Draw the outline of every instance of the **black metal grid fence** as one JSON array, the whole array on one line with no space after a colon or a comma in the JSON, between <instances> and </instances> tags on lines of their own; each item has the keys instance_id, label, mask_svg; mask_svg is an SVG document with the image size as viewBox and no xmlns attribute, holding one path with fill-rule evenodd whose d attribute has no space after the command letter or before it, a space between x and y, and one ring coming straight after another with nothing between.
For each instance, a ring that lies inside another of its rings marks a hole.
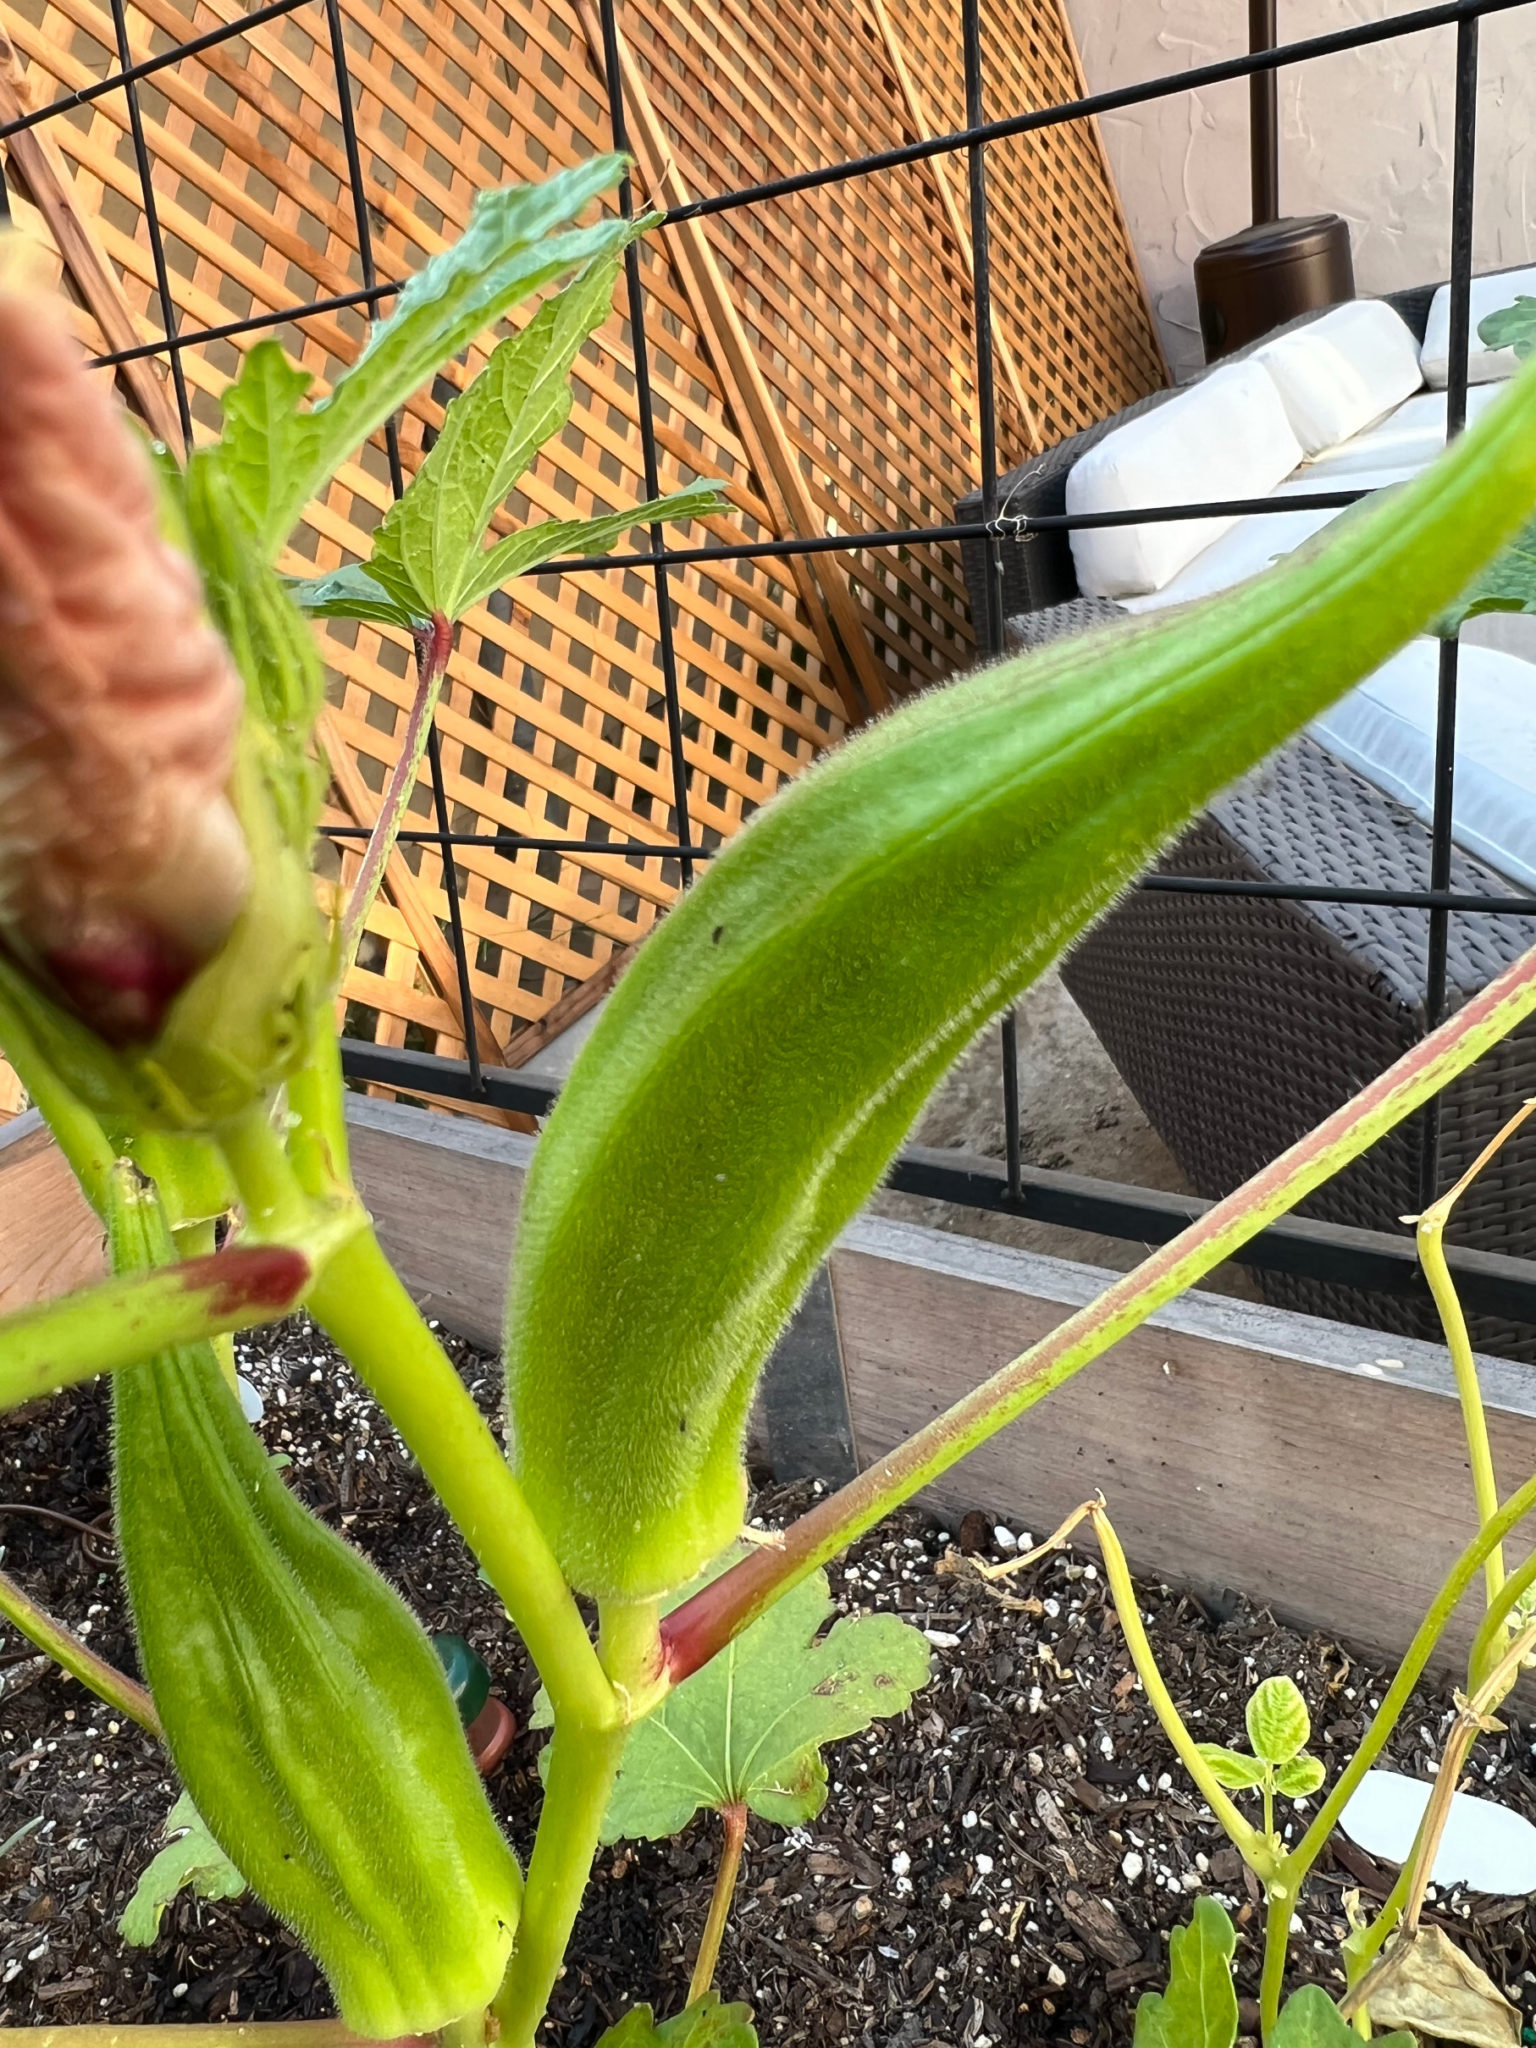
<instances>
[{"instance_id":1,"label":"black metal grid fence","mask_svg":"<svg viewBox=\"0 0 1536 2048\"><path fill-rule=\"evenodd\" d=\"M0 143L108 93L124 93L165 337L96 358L103 366L163 354L188 444L193 430L182 352L340 308L374 308L398 292L400 282L377 277L339 0L278 0L132 64L125 0L111 0L120 70L0 126ZM1455 27L1455 88L1451 226L1449 434L1466 422L1481 19L1536 0L1454 0L1066 102L987 118L982 92L983 0L956 0L967 83L964 129L696 200L663 216L662 225L721 213L947 156L965 156L975 280L973 333L982 478L982 521L671 549L654 526L649 551L547 563L530 573L596 577L639 568L653 576L677 837L612 843L604 851L675 858L685 886L712 849L693 843L668 577L687 564L988 541L992 563L985 617L975 621L983 654L1003 653L1000 544L1029 532L1346 507L1365 493L1343 490L1270 499L1203 502L1128 513L1010 518L999 512L986 166L988 144L1362 48ZM214 326L179 332L137 88L155 73L307 6L323 10L364 286ZM1113 1237L1162 1243L1205 1205L1186 1198L1027 1167L1021 1161L1016 1033L1010 1012L1000 1030L1007 1163L999 1166L912 1147L898 1161L889 1182L897 1190ZM1449 918L1459 913L1536 915L1536 896L1455 893L1450 885L1458 642L1447 640L1440 653L1430 888L1416 891L1152 875L1142 888L1419 909L1428 912L1427 1026L1445 1010ZM534 1072L482 1068L470 1028L463 1061L344 1039L344 1065L352 1081L541 1116L552 1107L558 1086ZM1264 1231L1239 1256L1254 1266L1396 1294L1419 1291L1413 1243L1291 1218ZM473 1012L469 956L459 912L455 846L581 854L583 840L451 831L435 725L428 740L437 829L402 832L402 840L440 847L454 956L466 1025ZM1536 1324L1536 1262L1465 1252L1455 1262L1468 1308ZM647 300L637 248L628 249L625 269L647 497L661 494L646 328ZM1440 1189L1438 1105L1422 1113L1421 1191L1426 1202ZM620 78L617 0L599 0L607 80ZM623 95L609 90L613 146L628 147ZM397 495L405 482L394 426L386 431L391 480ZM365 827L334 827L332 837L365 836ZM629 212L633 198L626 180L618 203Z\"/></svg>"}]
</instances>

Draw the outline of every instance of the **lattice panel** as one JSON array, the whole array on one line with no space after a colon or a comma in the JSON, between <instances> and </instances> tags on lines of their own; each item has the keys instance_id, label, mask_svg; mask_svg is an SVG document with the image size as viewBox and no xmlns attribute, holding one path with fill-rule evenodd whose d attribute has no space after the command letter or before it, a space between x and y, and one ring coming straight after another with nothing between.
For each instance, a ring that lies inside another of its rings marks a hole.
<instances>
[{"instance_id":1,"label":"lattice panel","mask_svg":"<svg viewBox=\"0 0 1536 2048\"><path fill-rule=\"evenodd\" d=\"M786 531L785 494L762 450L779 444L822 532L943 522L977 473L970 270L931 168L922 166L715 217L706 237L772 402L764 419L672 230L643 253L663 490L703 475L721 480L731 511L671 539L754 542ZM641 936L677 891L675 859L602 851L611 842L658 843L675 833L652 579L632 571L526 578L467 619L439 719L452 829L578 840L574 852L456 850L482 1051L517 1060L536 1026ZM827 559L813 571L774 560L673 570L672 590L694 842L720 845L770 792L841 734L871 673L895 696L962 667L973 645L956 551L933 547ZM361 280L325 11L316 3L179 63L139 85L178 325L197 329L356 289ZM608 116L586 0L342 0L379 275L402 276L457 234L481 185L530 178L608 146ZM742 7L725 0L630 0L621 17L637 81L679 176L698 194L897 144L914 132L880 25L863 0ZM1113 193L1092 135L1038 144L1050 177L1035 191L1026 154L994 152L994 238L1006 336L1025 373L1036 421L1003 392L1003 460L1159 383L1162 368ZM439 855L404 848L344 990L352 1034L461 1057L464 1044ZM616 311L579 359L572 419L506 508L506 523L608 510L645 497L629 325ZM329 742L337 778L330 823L371 822L413 691L409 650L397 635L350 625L327 633ZM47 125L142 339L164 332L124 95L116 91ZM5 16L37 103L118 69L112 13L97 0L7 0ZM382 444L346 468L296 537L290 567L325 570L362 553L391 496ZM1059 15L1033 0L1000 0L1009 47L989 28L996 98L1074 93L1076 61ZM238 16L222 0L136 0L127 20L135 60ZM274 330L322 390L363 340L363 316L343 309ZM919 2L901 17L936 100L958 77L959 7ZM251 336L192 347L183 357L197 435L217 432L220 395ZM409 406L400 431L408 469L494 336ZM13 192L15 218L42 240L49 230L25 194ZM414 793L412 822L435 823L425 776ZM331 876L345 885L357 854L344 849ZM81 334L101 348L100 326L82 309Z\"/></svg>"}]
</instances>

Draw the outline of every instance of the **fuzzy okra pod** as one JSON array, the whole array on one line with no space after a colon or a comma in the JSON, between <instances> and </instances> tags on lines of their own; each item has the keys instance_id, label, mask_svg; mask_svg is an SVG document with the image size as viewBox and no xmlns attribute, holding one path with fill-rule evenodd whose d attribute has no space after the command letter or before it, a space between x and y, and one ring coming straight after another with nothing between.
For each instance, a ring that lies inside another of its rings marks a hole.
<instances>
[{"instance_id":1,"label":"fuzzy okra pod","mask_svg":"<svg viewBox=\"0 0 1536 2048\"><path fill-rule=\"evenodd\" d=\"M1321 542L1241 589L1175 612L1055 644L925 695L832 753L763 809L647 941L581 1053L540 1142L522 1207L508 1314L507 1358L513 1465L573 1584L610 1601L639 1601L686 1580L735 1533L744 1497L741 1438L759 1367L823 1255L875 1186L934 1085L982 1024L1029 984L1137 874L1210 797L1373 668L1458 594L1536 506L1536 363L1477 427L1411 486L1342 520Z\"/></svg>"},{"instance_id":2,"label":"fuzzy okra pod","mask_svg":"<svg viewBox=\"0 0 1536 2048\"><path fill-rule=\"evenodd\" d=\"M501 1979L520 1912L522 1876L485 1800L440 1663L414 1617L368 1563L295 1501L242 1417L209 1343L176 1347L114 1375L117 1530L143 1665L176 1769L213 1835L260 1897L296 1931L326 1972L345 2022L357 2032L382 2037L428 2032L486 2007ZM125 1163L114 1173L108 1239L119 1271L167 1263L175 1254L154 1188Z\"/></svg>"}]
</instances>

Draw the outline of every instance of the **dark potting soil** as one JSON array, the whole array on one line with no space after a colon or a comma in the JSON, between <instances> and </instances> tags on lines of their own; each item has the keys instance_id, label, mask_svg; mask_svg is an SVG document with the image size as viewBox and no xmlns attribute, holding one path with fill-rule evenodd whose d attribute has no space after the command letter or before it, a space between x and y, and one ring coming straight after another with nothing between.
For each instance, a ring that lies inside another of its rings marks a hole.
<instances>
[{"instance_id":1,"label":"dark potting soil","mask_svg":"<svg viewBox=\"0 0 1536 2048\"><path fill-rule=\"evenodd\" d=\"M1257 1889L1183 1778L1134 1678L1100 1573L1084 1555L1054 1557L992 1586L938 1566L957 1544L1002 1556L986 1517L947 1530L910 1508L859 1544L831 1575L843 1607L900 1611L929 1634L934 1676L909 1713L833 1750L829 1802L814 1824L788 1833L755 1820L718 1980L723 1996L751 2001L765 2048L980 2048L1051 2041L1089 2048L1128 2041L1137 1993L1164 1980L1167 1936L1203 1890L1223 1900L1239 1925L1239 1990L1252 1997L1259 1963ZM330 2011L325 1984L285 1931L255 1902L176 1901L152 1950L126 1948L115 1923L152 1853L176 1790L157 1745L25 1649L8 1628L0 1640L0 1841L35 1820L0 1866L0 2025L318 2016ZM517 1638L392 1430L325 1342L302 1321L241 1343L241 1365L268 1402L262 1432L300 1496L369 1555L430 1627L466 1634L486 1660L522 1731L489 1789L512 1842L526 1860L539 1807L537 1736L526 1729L535 1684ZM97 1385L11 1415L0 1427L3 1562L28 1590L124 1669L137 1668L110 1544L14 1511L18 1502L95 1523L108 1509L108 1403ZM548 2029L559 2048L585 2048L634 2001L679 2010L713 1881L720 1824L703 1815L678 1840L602 1851ZM1152 1638L1177 1700L1203 1739L1242 1741L1242 1702L1260 1677L1288 1672L1305 1692L1330 1776L1353 1749L1385 1675L1232 1599L1216 1607L1148 1583L1139 1589ZM1536 1944L1525 1901L1449 1895L1432 1909L1528 2015L1536 2004ZM1347 1890L1383 1897L1393 1875L1345 1843L1325 1854L1303 1901L1291 1972L1333 1985ZM1485 1791L1536 1818L1530 1734L1514 1719L1474 1753ZM1427 1776L1453 1710L1445 1690L1416 1698L1389 1752L1398 1769ZM456 1360L486 1413L499 1397L495 1363L460 1349ZM765 1489L753 1511L771 1526L807 1503L811 1487Z\"/></svg>"}]
</instances>

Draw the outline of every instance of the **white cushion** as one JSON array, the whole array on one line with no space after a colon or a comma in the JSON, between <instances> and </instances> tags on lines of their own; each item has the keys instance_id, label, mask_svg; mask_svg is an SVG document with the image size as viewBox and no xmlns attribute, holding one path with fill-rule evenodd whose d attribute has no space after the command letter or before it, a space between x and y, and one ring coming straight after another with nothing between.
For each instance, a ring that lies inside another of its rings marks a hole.
<instances>
[{"instance_id":1,"label":"white cushion","mask_svg":"<svg viewBox=\"0 0 1536 2048\"><path fill-rule=\"evenodd\" d=\"M1266 495L1301 462L1303 454L1272 379L1261 364L1247 360L1215 371L1193 387L1110 433L1075 464L1065 483L1068 513L1110 512ZM1157 591L1236 522L1217 517L1071 532L1071 545L1081 594L1119 598Z\"/></svg>"},{"instance_id":2,"label":"white cushion","mask_svg":"<svg viewBox=\"0 0 1536 2048\"><path fill-rule=\"evenodd\" d=\"M1350 479L1346 487L1353 488L1356 472L1398 468L1412 474L1427 466L1444 449L1447 399L1444 391L1424 391L1412 397L1377 424L1310 461L1301 473L1315 490L1334 487L1335 480ZM1484 411L1502 395L1498 385L1487 385L1468 391L1468 424L1475 423Z\"/></svg>"},{"instance_id":3,"label":"white cushion","mask_svg":"<svg viewBox=\"0 0 1536 2048\"><path fill-rule=\"evenodd\" d=\"M1133 614L1158 610L1237 586L1263 571L1341 515L1345 508L1250 514L1237 521L1157 592L1120 600ZM1404 481L1412 472L1405 468L1352 474L1341 487L1353 490L1383 487ZM1272 495L1278 499L1324 488L1310 468L1287 480Z\"/></svg>"},{"instance_id":4,"label":"white cushion","mask_svg":"<svg viewBox=\"0 0 1536 2048\"><path fill-rule=\"evenodd\" d=\"M1468 375L1470 384L1500 381L1513 375L1517 365L1512 348L1488 349L1477 336L1480 322L1489 315L1513 305L1516 297L1536 295L1536 267L1479 277L1472 280ZM1421 356L1421 364L1426 382L1434 389L1444 389L1448 381L1449 351L1450 286L1441 285L1431 304Z\"/></svg>"},{"instance_id":5,"label":"white cushion","mask_svg":"<svg viewBox=\"0 0 1536 2048\"><path fill-rule=\"evenodd\" d=\"M1457 706L1453 832L1455 842L1519 886L1536 892L1536 665L1505 653L1463 644L1460 660ZM1424 638L1411 643L1308 728L1323 747L1428 823L1433 811L1433 777L1438 698L1439 643Z\"/></svg>"},{"instance_id":6,"label":"white cushion","mask_svg":"<svg viewBox=\"0 0 1536 2048\"><path fill-rule=\"evenodd\" d=\"M1381 299L1361 299L1337 306L1319 318L1258 348L1253 354L1275 381L1291 425L1307 454L1316 454L1356 435L1419 390L1423 381L1415 339L1399 315Z\"/></svg>"}]
</instances>

